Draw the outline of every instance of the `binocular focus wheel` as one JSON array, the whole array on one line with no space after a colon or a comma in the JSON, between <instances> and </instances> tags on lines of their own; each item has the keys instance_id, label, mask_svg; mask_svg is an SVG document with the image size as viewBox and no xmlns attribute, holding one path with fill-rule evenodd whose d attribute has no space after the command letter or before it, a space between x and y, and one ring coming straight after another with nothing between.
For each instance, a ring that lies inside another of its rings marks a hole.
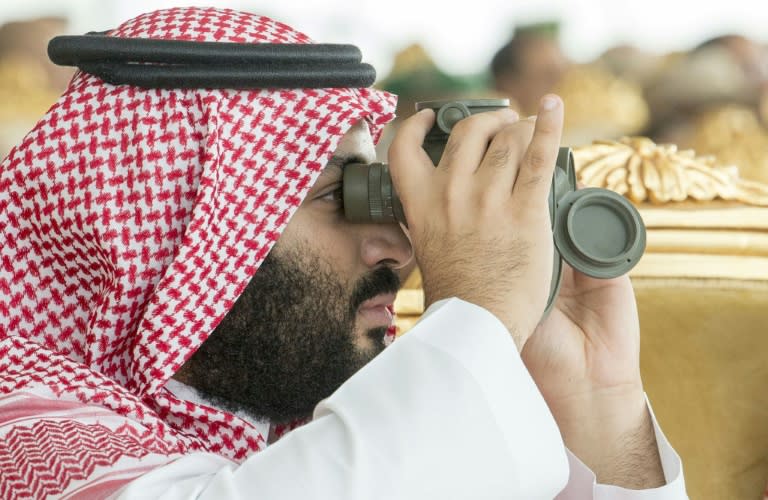
<instances>
[{"instance_id":1,"label":"binocular focus wheel","mask_svg":"<svg viewBox=\"0 0 768 500\"><path fill-rule=\"evenodd\" d=\"M438 127L446 134L450 134L454 125L461 119L468 117L472 114L468 107L464 103L458 102L451 102L444 105L438 110L436 120Z\"/></svg>"}]
</instances>

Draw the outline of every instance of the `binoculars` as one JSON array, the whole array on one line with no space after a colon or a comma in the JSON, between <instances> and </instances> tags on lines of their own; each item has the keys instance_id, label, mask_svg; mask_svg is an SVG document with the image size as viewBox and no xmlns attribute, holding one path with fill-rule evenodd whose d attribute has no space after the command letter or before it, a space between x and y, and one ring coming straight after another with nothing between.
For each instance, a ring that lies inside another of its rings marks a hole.
<instances>
[{"instance_id":1,"label":"binoculars","mask_svg":"<svg viewBox=\"0 0 768 500\"><path fill-rule=\"evenodd\" d=\"M636 208L623 197L612 191L600 188L577 189L576 177L570 148L560 147L549 195L549 209L555 245L553 274L545 314L550 310L558 293L562 276L563 259L574 269L592 277L607 279L625 274L638 262L644 251L646 241L645 226ZM353 164L345 166L343 176L343 201L345 216L350 222L373 223L406 222L402 206L391 180L387 163ZM467 100L418 102L416 111L431 107L436 113L436 123L426 136L422 147L436 166L439 162L452 128L461 119L478 113L509 107L508 99L474 99Z\"/></svg>"}]
</instances>

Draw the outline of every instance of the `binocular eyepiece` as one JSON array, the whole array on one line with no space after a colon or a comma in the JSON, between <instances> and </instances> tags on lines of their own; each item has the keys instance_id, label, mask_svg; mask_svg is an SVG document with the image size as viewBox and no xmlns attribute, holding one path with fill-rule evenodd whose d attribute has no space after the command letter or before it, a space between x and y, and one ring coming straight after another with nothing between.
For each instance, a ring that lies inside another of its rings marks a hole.
<instances>
[{"instance_id":1,"label":"binocular eyepiece","mask_svg":"<svg viewBox=\"0 0 768 500\"><path fill-rule=\"evenodd\" d=\"M560 286L563 259L576 270L596 278L613 278L624 274L634 267L645 250L646 236L645 226L636 208L623 197L611 191L600 188L577 189L576 177L570 148L562 147L559 152L549 196L549 208L555 245L554 266L547 311L552 307ZM406 222L402 205L392 183L387 163L347 164L343 174L343 200L345 216L350 222L375 223ZM436 113L436 122L425 138L423 147L434 164L438 165L453 126L462 119L474 114L509 107L508 99L476 99L468 100L419 102L416 106L417 111L431 107Z\"/></svg>"}]
</instances>

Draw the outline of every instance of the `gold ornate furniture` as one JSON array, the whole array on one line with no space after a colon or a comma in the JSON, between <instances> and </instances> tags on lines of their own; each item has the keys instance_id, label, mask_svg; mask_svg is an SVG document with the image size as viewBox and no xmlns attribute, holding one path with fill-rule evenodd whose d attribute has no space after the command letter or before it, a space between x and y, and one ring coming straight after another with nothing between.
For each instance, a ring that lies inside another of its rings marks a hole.
<instances>
[{"instance_id":1,"label":"gold ornate furniture","mask_svg":"<svg viewBox=\"0 0 768 500\"><path fill-rule=\"evenodd\" d=\"M718 167L713 157L697 157L692 151L679 151L672 145L658 145L645 138L631 138L600 142L574 150L579 179L585 184L613 189L631 199L639 209L649 231L645 256L630 273L636 293L642 330L641 367L646 388L664 430L682 458L691 499L760 499L768 476L768 184L740 179L736 167ZM395 304L402 330L409 328L421 312L420 277L416 274L410 278Z\"/></svg>"}]
</instances>

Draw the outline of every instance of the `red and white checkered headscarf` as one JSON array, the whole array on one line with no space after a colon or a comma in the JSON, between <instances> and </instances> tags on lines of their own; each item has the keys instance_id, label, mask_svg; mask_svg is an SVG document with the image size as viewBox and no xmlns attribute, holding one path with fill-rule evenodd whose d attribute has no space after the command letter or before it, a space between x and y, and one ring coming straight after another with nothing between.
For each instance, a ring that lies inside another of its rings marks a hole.
<instances>
[{"instance_id":1,"label":"red and white checkered headscarf","mask_svg":"<svg viewBox=\"0 0 768 500\"><path fill-rule=\"evenodd\" d=\"M149 90L106 84L96 77L78 73L65 93L0 166L0 395L49 392L59 399L108 409L139 425L118 437L130 440L115 447L114 455L153 452L172 454L204 449L238 460L263 447L265 440L251 425L231 414L178 399L162 387L207 338L252 278L347 130L357 121L367 119L375 139L394 114L394 96L370 89L238 90ZM110 36L254 43L312 43L309 38L285 25L263 17L222 9L179 8L148 13L119 26ZM18 460L0 453L0 471L8 477L8 467L20 468ZM44 425L46 432L64 432L52 423ZM103 440L88 453L103 454ZM70 461L84 460L85 451Z\"/></svg>"}]
</instances>

